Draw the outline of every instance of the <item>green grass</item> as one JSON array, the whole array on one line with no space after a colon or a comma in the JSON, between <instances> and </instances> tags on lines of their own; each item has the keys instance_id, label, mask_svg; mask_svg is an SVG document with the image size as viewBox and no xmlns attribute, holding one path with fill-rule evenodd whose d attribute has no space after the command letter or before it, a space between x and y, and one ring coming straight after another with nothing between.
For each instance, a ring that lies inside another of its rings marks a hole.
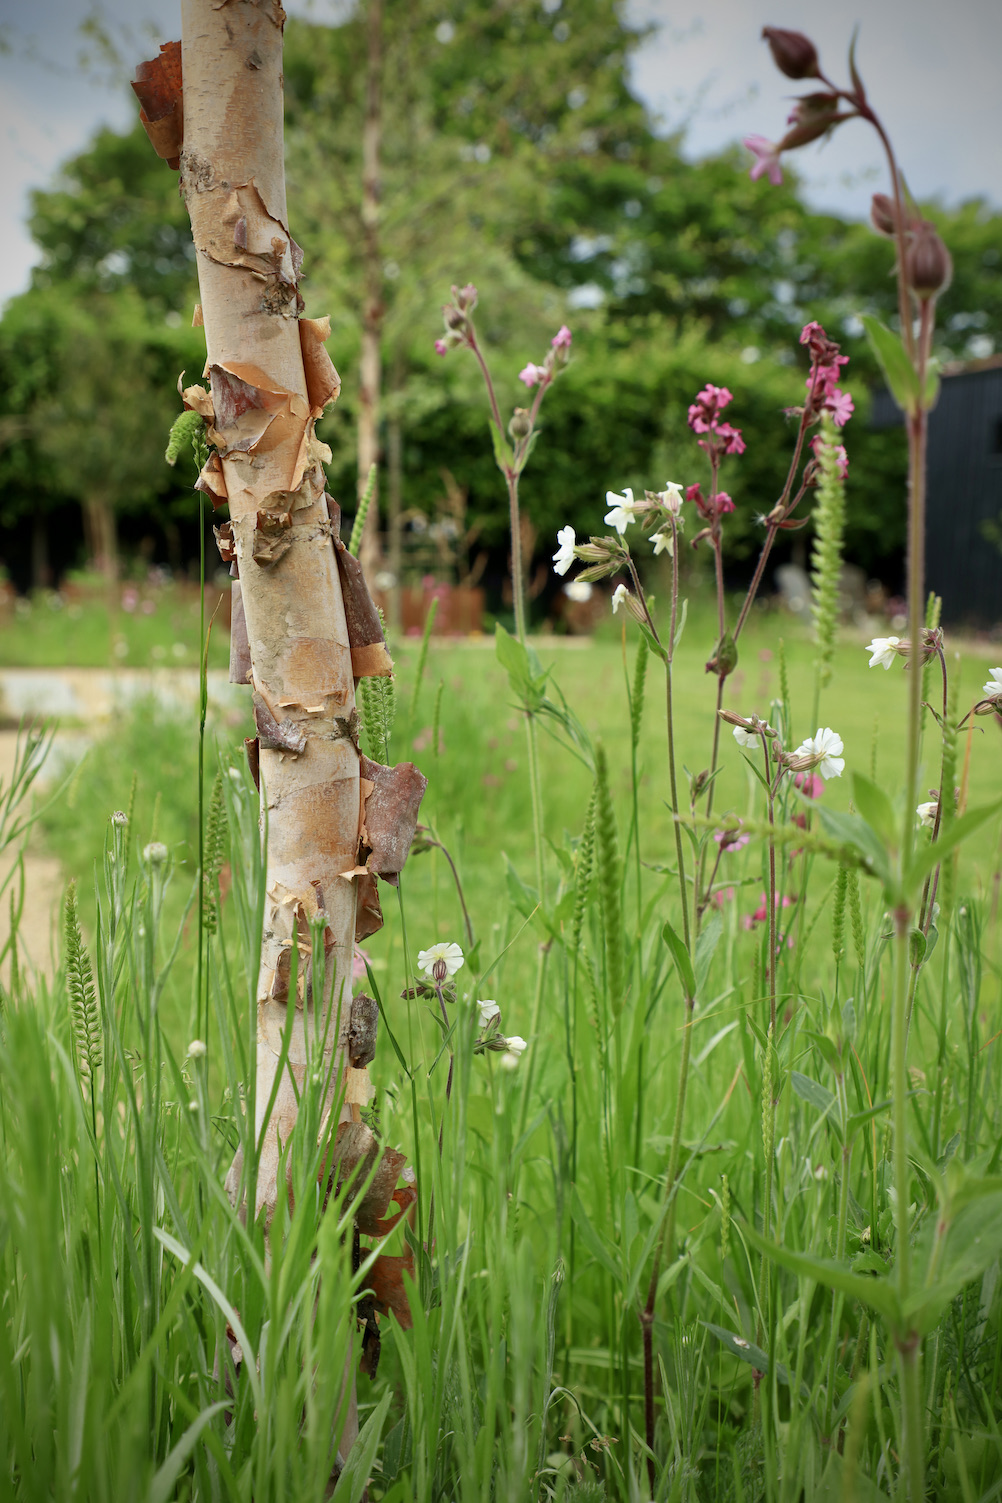
<instances>
[{"instance_id":1,"label":"green grass","mask_svg":"<svg viewBox=\"0 0 1002 1503\"><path fill-rule=\"evenodd\" d=\"M89 581L75 589L35 592L31 597L19 597L10 607L0 630L0 666L37 667L81 666L86 667L197 667L199 660L199 601L197 588L168 584L117 584L110 597L104 587ZM228 638L220 629L210 637L210 667L225 667L228 662Z\"/></svg>"},{"instance_id":2,"label":"green grass","mask_svg":"<svg viewBox=\"0 0 1002 1503\"><path fill-rule=\"evenodd\" d=\"M633 786L629 699L637 648L631 640L538 647L568 701L607 754L618 837L591 881L576 880L592 775L562 746L541 735L547 837L547 890L536 914L523 723L490 647L432 645L413 720L409 716L418 644L402 643L391 760L415 759L430 778L423 816L456 859L478 942L458 976L455 1083L447 1112L441 1030L425 1002L405 1000L404 925L409 953L439 938L465 941L452 875L438 850L411 857L397 897L384 886L385 929L366 944L385 1013L373 1073L383 1135L409 1155L420 1191L413 1332L385 1322L378 1378L359 1378L359 1401L374 1447L361 1456L374 1501L645 1499L640 1311L662 1215L683 1009L661 924L678 919L666 784L662 678L650 658ZM88 1085L75 1068L64 976L7 1001L0 1040L0 1252L3 1487L16 1497L322 1499L337 1422L353 1291L343 1225L317 1201L316 1092L308 1092L292 1147L296 1211L276 1226L267 1267L259 1229L241 1227L220 1187L236 1143L251 1151L241 1104L252 1087L253 1001L262 879L253 799L245 777L226 779L232 884L207 969L209 1069L186 1055L195 1013L191 888L196 730L145 706L93 751L44 826L80 893L101 998L105 1063L96 1074L94 1141ZM657 1499L833 1500L892 1496L898 1474L900 1397L889 1328L875 1308L825 1288L822 1270L761 1263L750 1237L764 1217L762 926L744 927L764 888L762 841L722 858L734 899L723 903L715 951L695 1015L674 1254L663 1266L655 1310ZM921 1381L929 1496L988 1501L1002 1489L1000 1280L1002 1127L996 817L964 847L953 906L919 982L910 1048L914 1263L929 1313ZM772 1159L771 1232L785 1252L833 1258L840 1203L846 1207L846 1264L874 1283L895 1262L889 1117L883 1108L855 1128L845 1198L839 1122L889 1097L890 928L876 883L861 877L861 928L846 920L846 956L836 970L831 931L832 866L796 860L787 882L807 898L789 911L798 948L781 952L777 1130ZM869 671L859 643L842 644L820 717L844 736L848 771L871 771L896 798L906 691L901 669ZM768 715L784 640L796 737L810 734L813 646L797 627L763 614L746 636L726 705ZM674 688L680 758L693 773L707 764L714 683L703 671L711 634L697 611L681 645ZM505 1033L530 1034L538 966L544 966L540 1028L515 1071L474 1053L470 995L499 1001ZM970 738L970 804L998 796L997 725L980 720ZM726 734L715 811L756 809L757 786ZM607 983L613 940L622 945L628 990L618 1015ZM239 766L243 726L211 727L223 766ZM977 696L986 661L972 652L961 662L961 708ZM225 1323L236 1310L247 1338L239 1376L229 1369ZM127 805L136 771L133 821L121 849L107 833L110 810ZM154 835L172 850L167 868L153 868L140 854ZM935 727L929 720L923 786L937 782ZM848 808L849 777L826 785L825 805ZM623 929L609 934L610 891L618 895ZM84 892L99 861L100 907ZM361 1496L346 1475L336 1497Z\"/></svg>"}]
</instances>

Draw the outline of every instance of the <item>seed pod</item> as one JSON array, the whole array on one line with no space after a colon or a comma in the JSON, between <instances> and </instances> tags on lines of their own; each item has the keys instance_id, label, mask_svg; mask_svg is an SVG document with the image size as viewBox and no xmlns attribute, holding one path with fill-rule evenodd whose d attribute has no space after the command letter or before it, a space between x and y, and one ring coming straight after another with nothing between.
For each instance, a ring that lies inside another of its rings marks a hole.
<instances>
[{"instance_id":1,"label":"seed pod","mask_svg":"<svg viewBox=\"0 0 1002 1503\"><path fill-rule=\"evenodd\" d=\"M948 288L952 279L953 270L952 259L944 243L933 225L923 220L914 229L905 259L905 271L908 285L921 301L936 297Z\"/></svg>"},{"instance_id":2,"label":"seed pod","mask_svg":"<svg viewBox=\"0 0 1002 1503\"><path fill-rule=\"evenodd\" d=\"M775 64L785 76L795 80L819 77L819 63L817 51L810 39L800 32L772 27L764 27L762 37L768 42Z\"/></svg>"}]
</instances>

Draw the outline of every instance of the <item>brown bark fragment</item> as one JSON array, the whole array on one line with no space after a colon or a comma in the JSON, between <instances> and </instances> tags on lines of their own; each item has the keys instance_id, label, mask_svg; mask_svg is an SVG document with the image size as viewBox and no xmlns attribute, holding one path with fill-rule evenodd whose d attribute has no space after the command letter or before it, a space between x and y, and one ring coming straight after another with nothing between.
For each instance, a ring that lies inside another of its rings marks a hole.
<instances>
[{"instance_id":1,"label":"brown bark fragment","mask_svg":"<svg viewBox=\"0 0 1002 1503\"><path fill-rule=\"evenodd\" d=\"M255 736L251 738L245 738L244 744L249 770L256 789L260 790L259 742Z\"/></svg>"},{"instance_id":2,"label":"brown bark fragment","mask_svg":"<svg viewBox=\"0 0 1002 1503\"><path fill-rule=\"evenodd\" d=\"M256 515L256 523L253 535L252 557L259 565L264 566L276 563L287 553L293 542L289 529L293 526L291 512L274 513L260 510Z\"/></svg>"},{"instance_id":3,"label":"brown bark fragment","mask_svg":"<svg viewBox=\"0 0 1002 1503\"><path fill-rule=\"evenodd\" d=\"M260 747L282 751L295 755L301 755L306 749L306 737L302 729L291 719L277 720L267 703L256 691L253 696L254 719Z\"/></svg>"},{"instance_id":4,"label":"brown bark fragment","mask_svg":"<svg viewBox=\"0 0 1002 1503\"><path fill-rule=\"evenodd\" d=\"M229 682L240 684L250 683L252 672L251 657L240 583L236 579L231 586L231 611L229 673Z\"/></svg>"},{"instance_id":5,"label":"brown bark fragment","mask_svg":"<svg viewBox=\"0 0 1002 1503\"><path fill-rule=\"evenodd\" d=\"M175 171L179 166L183 140L182 60L180 41L161 44L159 57L138 64L132 86L140 102L140 120L157 154Z\"/></svg>"},{"instance_id":6,"label":"brown bark fragment","mask_svg":"<svg viewBox=\"0 0 1002 1503\"><path fill-rule=\"evenodd\" d=\"M226 482L218 453L212 452L202 469L195 484L196 489L208 494L214 508L227 504L229 498Z\"/></svg>"},{"instance_id":7,"label":"brown bark fragment","mask_svg":"<svg viewBox=\"0 0 1002 1503\"><path fill-rule=\"evenodd\" d=\"M360 841L369 854L366 865L393 885L403 868L414 837L421 802L428 780L412 763L402 763L390 769L363 756L360 760L360 779L372 783L372 790L362 802Z\"/></svg>"},{"instance_id":8,"label":"brown bark fragment","mask_svg":"<svg viewBox=\"0 0 1002 1503\"><path fill-rule=\"evenodd\" d=\"M213 530L221 560L227 564L235 562L236 558L232 526L231 522L226 522L217 527L213 526Z\"/></svg>"},{"instance_id":9,"label":"brown bark fragment","mask_svg":"<svg viewBox=\"0 0 1002 1503\"><path fill-rule=\"evenodd\" d=\"M413 1191L408 1187L400 1193L405 1202L392 1217L387 1218L386 1213L395 1196L397 1183L407 1163L406 1156L388 1147L381 1149L378 1140L364 1123L341 1123L337 1130L331 1176L345 1202L353 1206L356 1225L364 1235L384 1236L391 1230L412 1202Z\"/></svg>"},{"instance_id":10,"label":"brown bark fragment","mask_svg":"<svg viewBox=\"0 0 1002 1503\"><path fill-rule=\"evenodd\" d=\"M413 1322L403 1282L404 1273L414 1279L414 1259L412 1251L409 1247L407 1253L402 1256L381 1255L376 1258L367 1276L374 1307L381 1314L393 1314L404 1330L412 1329Z\"/></svg>"},{"instance_id":11,"label":"brown bark fragment","mask_svg":"<svg viewBox=\"0 0 1002 1503\"><path fill-rule=\"evenodd\" d=\"M392 673L393 665L385 646L385 639L378 611L372 599L360 564L339 541L335 546L344 601L349 643L352 649L354 676L388 676Z\"/></svg>"},{"instance_id":12,"label":"brown bark fragment","mask_svg":"<svg viewBox=\"0 0 1002 1503\"><path fill-rule=\"evenodd\" d=\"M181 372L178 382L178 389L186 409L198 412L210 429L214 422L214 413L212 401L212 394L202 386L198 384L183 388L181 384L185 372Z\"/></svg>"},{"instance_id":13,"label":"brown bark fragment","mask_svg":"<svg viewBox=\"0 0 1002 1503\"><path fill-rule=\"evenodd\" d=\"M361 1069L374 1059L378 1025L379 1009L375 1000L364 993L358 993L351 1003L347 1045L350 1063L353 1069Z\"/></svg>"},{"instance_id":14,"label":"brown bark fragment","mask_svg":"<svg viewBox=\"0 0 1002 1503\"><path fill-rule=\"evenodd\" d=\"M300 318L299 327L308 397L313 418L319 418L328 405L337 401L341 387L340 378L325 347L325 342L330 336L330 316L319 319Z\"/></svg>"},{"instance_id":15,"label":"brown bark fragment","mask_svg":"<svg viewBox=\"0 0 1002 1503\"><path fill-rule=\"evenodd\" d=\"M357 893L355 937L356 943L360 943L381 929L384 923L379 897L376 877L373 873L368 872L355 878Z\"/></svg>"}]
</instances>

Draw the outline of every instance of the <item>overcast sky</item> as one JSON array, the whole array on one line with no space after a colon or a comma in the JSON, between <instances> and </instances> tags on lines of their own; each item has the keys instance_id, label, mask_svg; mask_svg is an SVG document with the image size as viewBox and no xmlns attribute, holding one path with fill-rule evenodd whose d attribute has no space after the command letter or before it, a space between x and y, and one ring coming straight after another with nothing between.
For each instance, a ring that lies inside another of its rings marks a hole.
<instances>
[{"instance_id":1,"label":"overcast sky","mask_svg":"<svg viewBox=\"0 0 1002 1503\"><path fill-rule=\"evenodd\" d=\"M845 79L845 56L854 22L860 22L857 60L871 98L895 142L913 193L954 202L979 194L1002 206L1002 0L850 0L838 6L818 0L677 0L629 0L629 16L658 26L634 60L634 85L668 129L687 128L687 151L697 157L750 133L778 138L796 86L777 73L759 36L764 23L800 28L815 38L828 76ZM2 148L0 211L0 301L25 288L36 253L24 224L30 187L47 184L63 158L82 149L102 122L123 129L134 119L135 103L99 64L80 71L81 24L96 8L86 0L0 0L0 141ZM812 204L863 217L872 192L886 185L882 163L871 130L851 122L827 145L808 147L796 155ZM130 63L152 55L158 42L179 36L180 0L102 0L99 12ZM344 11L346 0L285 0L286 10L324 20ZM562 0L562 17L573 26L575 0ZM449 17L450 0L442 0L442 19Z\"/></svg>"}]
</instances>

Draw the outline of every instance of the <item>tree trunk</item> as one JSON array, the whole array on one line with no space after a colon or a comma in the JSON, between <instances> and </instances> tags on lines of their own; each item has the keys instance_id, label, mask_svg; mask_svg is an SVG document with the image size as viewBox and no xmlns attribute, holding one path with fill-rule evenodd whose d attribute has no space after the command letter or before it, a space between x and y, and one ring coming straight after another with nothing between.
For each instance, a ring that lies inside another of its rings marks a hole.
<instances>
[{"instance_id":1,"label":"tree trunk","mask_svg":"<svg viewBox=\"0 0 1002 1503\"><path fill-rule=\"evenodd\" d=\"M53 579L48 546L47 519L41 511L36 509L32 517L31 554L31 567L32 589L37 590L51 588Z\"/></svg>"},{"instance_id":2,"label":"tree trunk","mask_svg":"<svg viewBox=\"0 0 1002 1503\"><path fill-rule=\"evenodd\" d=\"M91 567L104 577L109 586L114 584L118 575L117 526L114 512L103 495L90 495L81 502L86 550Z\"/></svg>"},{"instance_id":3,"label":"tree trunk","mask_svg":"<svg viewBox=\"0 0 1002 1503\"><path fill-rule=\"evenodd\" d=\"M382 118L382 0L369 0L366 19L367 39L366 100L362 145L363 306L358 425L358 497L362 496L368 482L370 467L379 462L379 430L381 379L381 341L383 314L383 278L379 229L381 188L380 161ZM381 560L377 477L358 557L367 577L373 578Z\"/></svg>"},{"instance_id":4,"label":"tree trunk","mask_svg":"<svg viewBox=\"0 0 1002 1503\"><path fill-rule=\"evenodd\" d=\"M388 531L389 543L388 558L389 570L394 579L389 598L389 622L394 631L399 633L402 626L402 613L401 602L403 557L402 552L402 502L403 480L402 455L402 428L398 411L395 407L388 423L387 439L388 459Z\"/></svg>"},{"instance_id":5,"label":"tree trunk","mask_svg":"<svg viewBox=\"0 0 1002 1503\"><path fill-rule=\"evenodd\" d=\"M317 1039L325 1033L322 1000L298 1005L288 991L292 945L300 945L300 998L303 993L305 920L326 909L334 970L333 1006L340 1007L340 1027L328 1031L323 1065L340 1049L338 1071L344 1067L355 928L356 884L350 874L356 865L360 813L352 660L321 461L331 455L314 437L314 424L340 383L322 348L324 321L299 320L298 272L302 254L288 232L283 158L282 9L276 0L183 0L184 142L180 169L197 255L212 399L192 388L184 396L208 417L214 450L199 482L216 500L228 499L260 741L260 782L268 817L267 894L258 993L256 1127L259 1135L276 1075L288 1005L294 1008L289 1066L280 1079L259 1165L255 1212L275 1210L280 1154L297 1118L296 1090L304 1086L308 1051L318 1068ZM227 1181L233 1195L246 1193L237 1163ZM346 1432L343 1455L354 1438Z\"/></svg>"}]
</instances>

